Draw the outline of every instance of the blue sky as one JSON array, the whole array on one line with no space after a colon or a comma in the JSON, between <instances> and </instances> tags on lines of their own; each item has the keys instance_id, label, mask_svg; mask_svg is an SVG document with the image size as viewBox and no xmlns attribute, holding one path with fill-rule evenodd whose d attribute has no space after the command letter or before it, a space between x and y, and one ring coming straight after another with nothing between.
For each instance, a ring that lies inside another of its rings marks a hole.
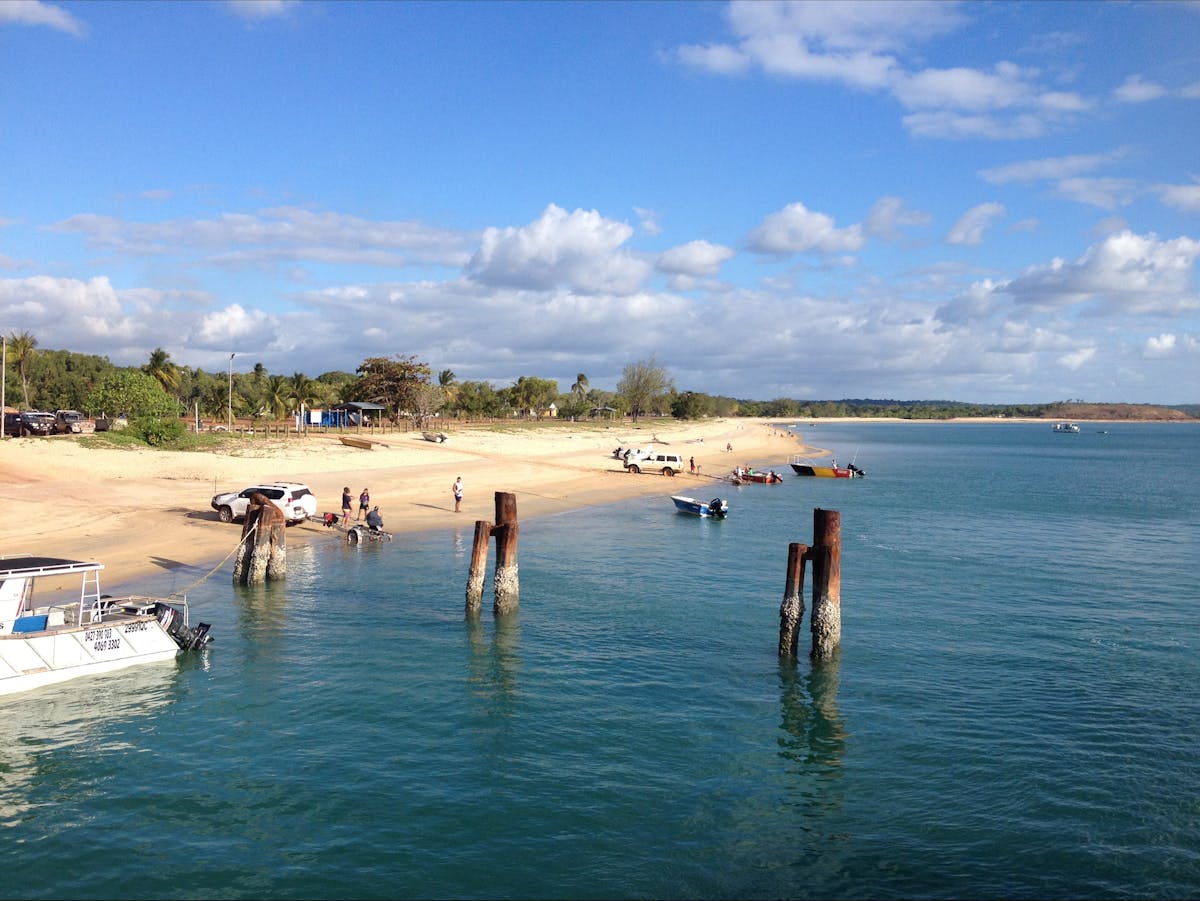
<instances>
[{"instance_id":1,"label":"blue sky","mask_svg":"<svg viewBox=\"0 0 1200 901\"><path fill-rule=\"evenodd\" d=\"M263 364L273 373L352 371L368 356L415 355L439 371L504 387L523 374L613 389L626 364L655 357L681 389L754 399L863 397L1012 403L1062 401L1200 403L1200 2L732 3L45 2L0 1L0 332L33 332L42 347L101 354L121 365L140 365L160 346L178 363L220 372Z\"/></svg>"}]
</instances>

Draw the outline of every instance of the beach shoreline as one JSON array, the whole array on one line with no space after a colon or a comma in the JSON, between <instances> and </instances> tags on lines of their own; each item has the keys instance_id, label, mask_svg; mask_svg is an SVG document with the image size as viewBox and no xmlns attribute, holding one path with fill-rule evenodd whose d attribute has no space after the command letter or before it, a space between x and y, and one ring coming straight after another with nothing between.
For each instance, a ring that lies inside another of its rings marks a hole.
<instances>
[{"instance_id":1,"label":"beach shoreline","mask_svg":"<svg viewBox=\"0 0 1200 901\"><path fill-rule=\"evenodd\" d=\"M320 523L324 512L339 513L342 487L350 487L357 517L359 492L369 488L372 506L378 504L387 530L396 534L450 528L493 518L495 492L514 493L522 520L645 495L695 494L710 498L726 488L723 480L736 465L783 466L792 454L823 455L824 449L806 446L776 420L739 418L701 421L647 420L599 425L557 423L553 428L449 427L446 443L426 442L419 432L383 434L369 451L343 445L336 434L251 439L231 453L161 451L149 448L88 448L73 436L7 439L0 443L0 498L9 515L0 519L0 547L5 555L26 554L94 560L105 565L105 586L142 582L165 571L210 567L231 555L241 538L241 525L221 523L209 503L212 495L260 482L293 481L309 485L318 499L318 518L287 528L288 545L345 538ZM628 474L612 454L614 447L647 447L653 444L696 459L699 475ZM466 489L461 512L455 513L451 484L461 475Z\"/></svg>"}]
</instances>

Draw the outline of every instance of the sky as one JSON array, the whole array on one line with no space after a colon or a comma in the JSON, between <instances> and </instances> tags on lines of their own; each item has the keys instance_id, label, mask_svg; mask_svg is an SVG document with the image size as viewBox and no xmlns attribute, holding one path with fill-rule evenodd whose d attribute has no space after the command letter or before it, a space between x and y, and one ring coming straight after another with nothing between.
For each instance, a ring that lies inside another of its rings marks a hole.
<instances>
[{"instance_id":1,"label":"sky","mask_svg":"<svg viewBox=\"0 0 1200 901\"><path fill-rule=\"evenodd\" d=\"M613 390L629 363L654 361L684 390L755 400L864 398L1014 404L1062 401L1200 403L1200 2L633 2L64 2L0 0L0 333L32 332L40 347L103 355L118 365L143 365L159 347L176 363L215 372L353 372L368 357L414 356L440 372L505 388L522 376L555 379L564 393L582 372L593 387Z\"/></svg>"}]
</instances>

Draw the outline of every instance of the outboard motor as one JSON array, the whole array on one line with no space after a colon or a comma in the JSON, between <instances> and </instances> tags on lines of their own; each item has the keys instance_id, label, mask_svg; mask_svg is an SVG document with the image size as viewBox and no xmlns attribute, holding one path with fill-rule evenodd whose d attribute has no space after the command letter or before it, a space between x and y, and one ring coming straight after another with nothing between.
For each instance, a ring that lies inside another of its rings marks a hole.
<instances>
[{"instance_id":1,"label":"outboard motor","mask_svg":"<svg viewBox=\"0 0 1200 901\"><path fill-rule=\"evenodd\" d=\"M723 500L718 497L710 501L708 506L710 514L715 517L723 517L725 512L725 506Z\"/></svg>"},{"instance_id":2,"label":"outboard motor","mask_svg":"<svg viewBox=\"0 0 1200 901\"><path fill-rule=\"evenodd\" d=\"M162 602L157 602L155 606L155 616L163 627L180 648L184 650L201 650L212 640L209 634L210 624L201 623L193 628L184 624L183 617L175 607Z\"/></svg>"}]
</instances>

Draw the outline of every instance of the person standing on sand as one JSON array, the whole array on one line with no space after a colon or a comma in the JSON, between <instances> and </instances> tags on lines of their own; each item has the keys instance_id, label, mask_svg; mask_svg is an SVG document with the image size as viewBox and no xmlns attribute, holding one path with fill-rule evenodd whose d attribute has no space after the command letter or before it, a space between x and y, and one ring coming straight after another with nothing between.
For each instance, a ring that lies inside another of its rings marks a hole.
<instances>
[{"instance_id":1,"label":"person standing on sand","mask_svg":"<svg viewBox=\"0 0 1200 901\"><path fill-rule=\"evenodd\" d=\"M692 456L689 460L691 474L696 474L696 466L694 456Z\"/></svg>"},{"instance_id":2,"label":"person standing on sand","mask_svg":"<svg viewBox=\"0 0 1200 901\"><path fill-rule=\"evenodd\" d=\"M361 520L366 518L370 509L370 498L368 489L365 487L359 497L359 509L357 519Z\"/></svg>"},{"instance_id":3,"label":"person standing on sand","mask_svg":"<svg viewBox=\"0 0 1200 901\"><path fill-rule=\"evenodd\" d=\"M347 486L343 488L342 501L342 523L344 527L349 525L353 499L350 490Z\"/></svg>"},{"instance_id":4,"label":"person standing on sand","mask_svg":"<svg viewBox=\"0 0 1200 901\"><path fill-rule=\"evenodd\" d=\"M461 476L459 476L453 484L452 489L455 505L454 512L460 512L461 507L460 507L463 495L463 485Z\"/></svg>"}]
</instances>

